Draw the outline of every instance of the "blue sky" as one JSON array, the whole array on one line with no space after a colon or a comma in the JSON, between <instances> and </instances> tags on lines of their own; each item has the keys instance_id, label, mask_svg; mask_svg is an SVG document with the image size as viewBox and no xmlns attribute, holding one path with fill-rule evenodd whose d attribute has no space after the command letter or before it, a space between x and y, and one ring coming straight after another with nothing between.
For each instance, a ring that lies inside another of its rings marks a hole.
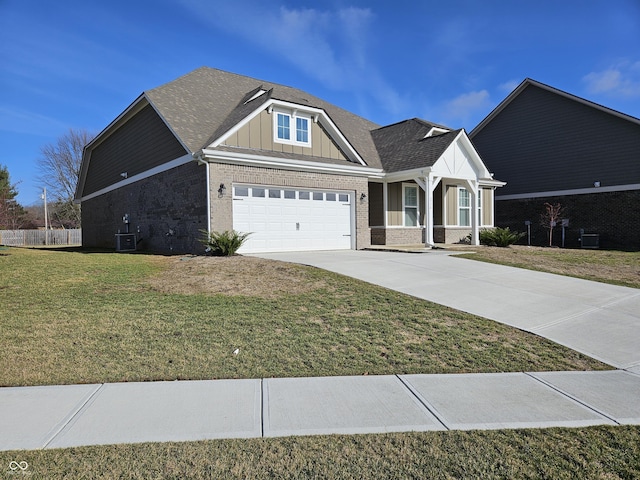
<instances>
[{"instance_id":1,"label":"blue sky","mask_svg":"<svg viewBox=\"0 0 640 480\"><path fill-rule=\"evenodd\" d=\"M533 79L633 116L640 117L640 0L502 0L390 1L336 0L332 1L208 0L38 0L0 0L0 164L8 166L12 182L18 182L18 201L26 206L40 200L37 161L41 146L53 142L71 128L99 132L145 90L158 86L204 65L300 88L382 125L414 117L471 130L526 77Z\"/></svg>"}]
</instances>

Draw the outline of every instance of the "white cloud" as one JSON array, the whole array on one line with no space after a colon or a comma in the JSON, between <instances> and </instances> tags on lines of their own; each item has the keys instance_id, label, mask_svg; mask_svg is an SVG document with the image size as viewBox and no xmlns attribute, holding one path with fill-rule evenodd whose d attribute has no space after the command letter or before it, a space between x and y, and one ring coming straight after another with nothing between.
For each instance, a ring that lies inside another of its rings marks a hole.
<instances>
[{"instance_id":1,"label":"white cloud","mask_svg":"<svg viewBox=\"0 0 640 480\"><path fill-rule=\"evenodd\" d=\"M223 30L250 43L276 57L282 58L311 78L335 90L352 92L357 96L372 96L378 106L396 115L406 104L398 93L390 86L374 63L368 50L373 36L371 25L375 16L369 8L348 7L331 10L320 10L313 8L297 8L281 7L275 10L272 4L247 0L238 0L234 2L222 2L214 7L209 0L182 0L183 4L192 11L210 27Z\"/></svg>"},{"instance_id":2,"label":"white cloud","mask_svg":"<svg viewBox=\"0 0 640 480\"><path fill-rule=\"evenodd\" d=\"M503 83L498 86L498 89L503 92L510 93L518 87L522 82L518 80L510 80L508 81Z\"/></svg>"},{"instance_id":3,"label":"white cloud","mask_svg":"<svg viewBox=\"0 0 640 480\"><path fill-rule=\"evenodd\" d=\"M631 62L625 61L604 70L587 74L582 79L586 86L587 91L591 94L604 94L628 98L640 97L640 62Z\"/></svg>"},{"instance_id":4,"label":"white cloud","mask_svg":"<svg viewBox=\"0 0 640 480\"><path fill-rule=\"evenodd\" d=\"M462 126L467 126L466 123L480 112L489 108L491 104L489 92L486 90L474 91L462 94L449 101L445 102L439 110L442 117L446 119L445 123L453 127Z\"/></svg>"}]
</instances>

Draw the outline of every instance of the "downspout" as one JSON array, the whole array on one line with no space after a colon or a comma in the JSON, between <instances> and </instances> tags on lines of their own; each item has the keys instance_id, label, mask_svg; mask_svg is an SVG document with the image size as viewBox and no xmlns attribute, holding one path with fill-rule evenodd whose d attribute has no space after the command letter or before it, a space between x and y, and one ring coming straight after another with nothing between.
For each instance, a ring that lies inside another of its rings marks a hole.
<instances>
[{"instance_id":1,"label":"downspout","mask_svg":"<svg viewBox=\"0 0 640 480\"><path fill-rule=\"evenodd\" d=\"M210 177L210 164L204 159L204 155L202 151L201 151L194 154L194 157L198 164L204 164L206 168L206 180L207 202L207 233L210 234L211 232L211 200Z\"/></svg>"}]
</instances>

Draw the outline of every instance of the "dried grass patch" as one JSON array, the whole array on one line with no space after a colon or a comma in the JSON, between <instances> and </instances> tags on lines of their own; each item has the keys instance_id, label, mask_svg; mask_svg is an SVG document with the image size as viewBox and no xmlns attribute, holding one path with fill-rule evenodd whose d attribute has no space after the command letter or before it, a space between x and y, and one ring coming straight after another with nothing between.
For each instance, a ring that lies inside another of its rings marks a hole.
<instances>
[{"instance_id":1,"label":"dried grass patch","mask_svg":"<svg viewBox=\"0 0 640 480\"><path fill-rule=\"evenodd\" d=\"M165 267L161 273L148 279L148 283L153 290L163 293L188 295L197 294L221 294L235 296L247 296L271 299L289 294L294 295L306 293L327 286L324 281L313 278L308 269L294 264L236 255L228 257L196 256L170 257L165 259Z\"/></svg>"}]
</instances>

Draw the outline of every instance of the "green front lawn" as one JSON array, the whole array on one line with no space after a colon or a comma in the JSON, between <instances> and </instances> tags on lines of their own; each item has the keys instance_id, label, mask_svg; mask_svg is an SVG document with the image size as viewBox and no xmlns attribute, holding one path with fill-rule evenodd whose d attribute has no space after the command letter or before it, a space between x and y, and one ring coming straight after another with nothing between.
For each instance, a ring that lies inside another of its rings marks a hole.
<instances>
[{"instance_id":1,"label":"green front lawn","mask_svg":"<svg viewBox=\"0 0 640 480\"><path fill-rule=\"evenodd\" d=\"M243 378L379 374L480 372L605 369L607 365L541 338L501 324L338 275L308 267L275 263L252 273L254 277L269 276L279 268L287 268L287 275L310 287L302 291L271 296L185 293L177 269L192 260L178 262L159 256L12 248L9 255L0 257L0 314L3 319L3 334L0 338L0 386L190 379ZM232 259L200 258L215 267L206 274L219 276L233 292L234 276L224 274L248 259L236 257ZM162 273L170 280L168 290L184 293L164 293L153 287L149 279Z\"/></svg>"}]
</instances>

